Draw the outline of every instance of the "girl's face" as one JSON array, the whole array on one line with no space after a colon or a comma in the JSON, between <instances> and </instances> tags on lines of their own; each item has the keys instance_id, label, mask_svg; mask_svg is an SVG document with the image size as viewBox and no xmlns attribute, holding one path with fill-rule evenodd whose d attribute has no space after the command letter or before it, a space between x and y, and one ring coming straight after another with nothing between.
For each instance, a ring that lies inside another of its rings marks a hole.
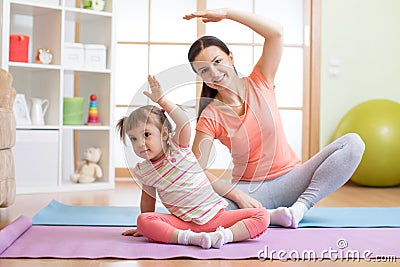
<instances>
[{"instance_id":1,"label":"girl's face","mask_svg":"<svg viewBox=\"0 0 400 267\"><path fill-rule=\"evenodd\" d=\"M217 90L223 90L229 87L233 77L237 76L236 71L235 73L233 62L234 64L232 53L228 55L217 46L209 46L201 51L195 58L195 60L192 64L197 73L209 87L213 88Z\"/></svg>"},{"instance_id":2,"label":"girl's face","mask_svg":"<svg viewBox=\"0 0 400 267\"><path fill-rule=\"evenodd\" d=\"M127 131L127 134L132 144L135 154L141 158L153 161L155 161L162 157L164 153L163 148L168 137L168 132L165 127L162 134L160 130L156 125L151 123L141 123L136 127Z\"/></svg>"}]
</instances>

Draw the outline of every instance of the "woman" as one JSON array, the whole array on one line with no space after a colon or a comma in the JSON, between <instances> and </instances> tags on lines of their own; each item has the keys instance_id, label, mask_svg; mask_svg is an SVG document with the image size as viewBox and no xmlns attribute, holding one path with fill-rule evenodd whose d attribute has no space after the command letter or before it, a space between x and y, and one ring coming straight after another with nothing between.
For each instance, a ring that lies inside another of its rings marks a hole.
<instances>
[{"instance_id":1,"label":"woman","mask_svg":"<svg viewBox=\"0 0 400 267\"><path fill-rule=\"evenodd\" d=\"M290 146L285 137L275 98L275 89L274 80L281 58L283 47L283 29L278 23L258 15L237 10L223 8L196 12L184 16L184 19L200 18L205 22L216 22L227 19L243 24L265 38L262 54L249 77L239 77L234 67L233 55L222 41L212 36L204 36L193 43L187 55L193 69L203 80L198 121L192 149L202 167L206 168L213 142L216 138L228 147L231 153L234 165L232 175L236 185L208 174L216 191L227 199L229 203L228 209L255 207L264 207L270 210L272 224L296 228L308 210L320 200L346 183L358 166L364 151L364 143L358 135L353 133L345 135L332 143L306 162L302 163Z\"/></svg>"}]
</instances>

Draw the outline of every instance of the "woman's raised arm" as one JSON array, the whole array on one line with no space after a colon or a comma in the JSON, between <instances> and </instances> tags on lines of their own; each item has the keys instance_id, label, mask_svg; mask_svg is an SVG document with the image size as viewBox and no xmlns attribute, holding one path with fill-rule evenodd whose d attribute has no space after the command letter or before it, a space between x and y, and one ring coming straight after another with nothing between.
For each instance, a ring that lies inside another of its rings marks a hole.
<instances>
[{"instance_id":1,"label":"woman's raised arm","mask_svg":"<svg viewBox=\"0 0 400 267\"><path fill-rule=\"evenodd\" d=\"M244 11L227 8L223 8L221 9L207 10L195 12L185 15L183 19L201 18L203 22L217 22L227 18L247 26L265 39L262 55L261 56L256 64L256 66L261 72L270 84L274 84L274 79L280 62L283 49L283 27L278 23L270 19L260 15Z\"/></svg>"}]
</instances>

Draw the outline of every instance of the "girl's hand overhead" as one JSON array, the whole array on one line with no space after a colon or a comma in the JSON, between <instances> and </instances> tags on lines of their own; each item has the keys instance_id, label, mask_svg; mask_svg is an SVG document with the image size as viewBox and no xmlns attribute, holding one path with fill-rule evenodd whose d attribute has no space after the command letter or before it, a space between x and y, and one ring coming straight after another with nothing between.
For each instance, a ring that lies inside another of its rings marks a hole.
<instances>
[{"instance_id":1,"label":"girl's hand overhead","mask_svg":"<svg viewBox=\"0 0 400 267\"><path fill-rule=\"evenodd\" d=\"M148 82L150 87L150 91L144 91L143 94L150 98L152 101L156 103L162 99L163 95L163 93L160 84L155 77L155 76L148 75Z\"/></svg>"}]
</instances>

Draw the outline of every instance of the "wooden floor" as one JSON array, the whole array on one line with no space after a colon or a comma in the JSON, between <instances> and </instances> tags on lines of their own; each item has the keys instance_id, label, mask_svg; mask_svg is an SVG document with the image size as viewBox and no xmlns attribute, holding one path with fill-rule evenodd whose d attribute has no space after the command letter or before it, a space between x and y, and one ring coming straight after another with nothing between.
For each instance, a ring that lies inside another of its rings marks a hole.
<instances>
[{"instance_id":1,"label":"wooden floor","mask_svg":"<svg viewBox=\"0 0 400 267\"><path fill-rule=\"evenodd\" d=\"M127 266L146 267L167 267L171 266L178 267L189 266L193 267L202 266L219 266L223 267L260 266L316 266L323 263L326 266L362 266L366 265L381 266L373 262L335 262L327 260L314 262L315 261L297 261L283 262L277 260L273 261L261 262L255 259L251 260L193 260L187 259L161 260L119 260L111 259L93 260L73 259L69 260L51 259L0 259L0 267L20 267L24 266L35 267L59 266L64 267L69 267L73 266L80 267L123 267ZM126 206L139 205L140 190L131 179L125 179L117 182L115 190L66 193L58 193L23 195L17 195L15 204L8 208L0 209L0 229L7 225L19 216L24 215L32 217L53 199L55 199L65 204L74 205L97 205ZM349 183L344 186L317 204L318 207L366 207L370 206L379 207L383 207L400 206L400 187L388 188L374 188L362 187ZM385 266L389 264L397 264L395 263L386 263Z\"/></svg>"}]
</instances>

